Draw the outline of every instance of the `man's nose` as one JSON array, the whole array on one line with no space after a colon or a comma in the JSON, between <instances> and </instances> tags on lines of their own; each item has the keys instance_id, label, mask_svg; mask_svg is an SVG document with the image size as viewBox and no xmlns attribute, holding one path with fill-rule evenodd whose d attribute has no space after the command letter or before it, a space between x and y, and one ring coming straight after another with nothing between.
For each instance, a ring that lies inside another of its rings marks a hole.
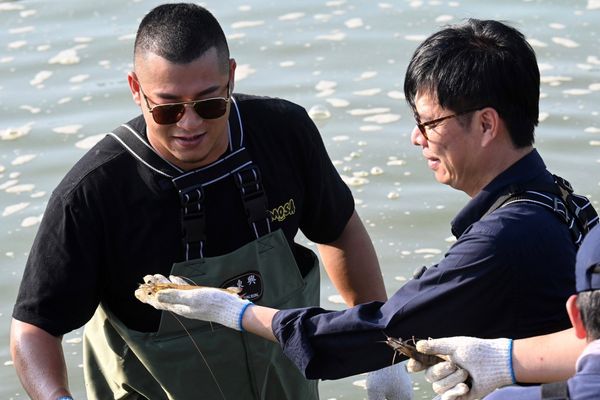
<instances>
[{"instance_id":1,"label":"man's nose","mask_svg":"<svg viewBox=\"0 0 600 400\"><path fill-rule=\"evenodd\" d=\"M419 129L417 125L415 124L411 132L411 140L412 144L423 147L427 145L427 140L425 137Z\"/></svg>"}]
</instances>

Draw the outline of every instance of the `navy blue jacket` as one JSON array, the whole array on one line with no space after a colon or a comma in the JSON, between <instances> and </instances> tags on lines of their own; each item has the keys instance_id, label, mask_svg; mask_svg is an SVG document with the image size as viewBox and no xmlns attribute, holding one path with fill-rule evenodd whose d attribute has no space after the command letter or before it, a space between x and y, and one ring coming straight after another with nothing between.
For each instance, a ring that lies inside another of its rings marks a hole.
<instances>
[{"instance_id":1,"label":"navy blue jacket","mask_svg":"<svg viewBox=\"0 0 600 400\"><path fill-rule=\"evenodd\" d=\"M577 370L575 375L567 381L569 390L569 396L571 400L594 400L600 398L600 341L596 340L589 345L577 362ZM540 386L521 387L515 386L498 390L485 398L485 400L541 400L541 395Z\"/></svg>"},{"instance_id":2,"label":"navy blue jacket","mask_svg":"<svg viewBox=\"0 0 600 400\"><path fill-rule=\"evenodd\" d=\"M272 323L272 328L286 354L308 378L335 379L385 367L391 364L394 353L382 342L384 334L404 338L432 338L464 335L488 338L503 337L520 338L553 332L571 327L564 306L567 297L575 292L574 271L576 249L566 225L550 209L530 203L515 203L501 208L482 218L495 201L512 184L549 182L553 180L538 152L534 150L498 176L468 203L452 221L452 232L458 238L439 263L427 269L420 277L410 280L385 303L371 302L342 311L327 311L317 307L278 311Z\"/></svg>"}]
</instances>

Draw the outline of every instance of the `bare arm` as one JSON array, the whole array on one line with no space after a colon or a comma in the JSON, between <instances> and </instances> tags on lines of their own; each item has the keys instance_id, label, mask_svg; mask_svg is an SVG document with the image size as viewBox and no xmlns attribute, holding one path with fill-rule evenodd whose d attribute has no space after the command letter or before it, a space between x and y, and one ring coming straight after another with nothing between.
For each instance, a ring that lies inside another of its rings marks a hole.
<instances>
[{"instance_id":1,"label":"bare arm","mask_svg":"<svg viewBox=\"0 0 600 400\"><path fill-rule=\"evenodd\" d=\"M334 285L349 307L354 305L376 300L385 301L387 297L377 257L373 245L367 232L355 210L339 238L335 241L327 244L321 244L317 246L325 268Z\"/></svg>"},{"instance_id":2,"label":"bare arm","mask_svg":"<svg viewBox=\"0 0 600 400\"><path fill-rule=\"evenodd\" d=\"M573 328L566 330L546 335L516 340L513 344L513 367L517 382L526 383L533 383L559 381L567 379L575 373L576 360L586 346L586 340L576 338Z\"/></svg>"},{"instance_id":3,"label":"bare arm","mask_svg":"<svg viewBox=\"0 0 600 400\"><path fill-rule=\"evenodd\" d=\"M61 396L69 396L67 372L61 342L63 337L56 337L33 325L13 319L11 324L10 345L11 354L17 374L23 386L30 397L35 400L53 400Z\"/></svg>"},{"instance_id":4,"label":"bare arm","mask_svg":"<svg viewBox=\"0 0 600 400\"><path fill-rule=\"evenodd\" d=\"M271 341L275 342L277 341L272 330L271 324L274 316L279 310L262 306L252 305L246 309L243 315L242 322L242 327L247 331Z\"/></svg>"}]
</instances>

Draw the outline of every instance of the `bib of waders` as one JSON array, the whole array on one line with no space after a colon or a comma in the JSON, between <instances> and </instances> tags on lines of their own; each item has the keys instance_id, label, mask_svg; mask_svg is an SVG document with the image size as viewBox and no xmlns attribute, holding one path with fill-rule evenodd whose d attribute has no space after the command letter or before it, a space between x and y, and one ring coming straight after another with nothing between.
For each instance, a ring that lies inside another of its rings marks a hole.
<instances>
[{"instance_id":1,"label":"bib of waders","mask_svg":"<svg viewBox=\"0 0 600 400\"><path fill-rule=\"evenodd\" d=\"M319 270L317 256L308 249L298 246L301 257L310 257L314 267L302 277L282 230L271 232L266 196L262 187L260 172L243 145L243 129L236 103L233 98L229 121L229 137L230 149L229 154L207 167L185 172L172 165L156 154L139 133L127 124L110 134L141 162L158 173L171 179L181 201L182 235L186 261L173 264L171 274L183 277L194 284L215 287L240 286L243 295L257 304L278 308L289 308L319 305ZM279 345L250 334L203 321L191 320L162 311L158 332L147 333L131 330L104 306L100 305L91 321L86 326L84 337L84 371L89 399L313 399L318 399L317 381L306 380L281 350ZM230 253L214 257L203 257L205 234L203 198L205 187L222 179L230 179L238 188L249 220L240 226L248 224L257 239Z\"/></svg>"}]
</instances>

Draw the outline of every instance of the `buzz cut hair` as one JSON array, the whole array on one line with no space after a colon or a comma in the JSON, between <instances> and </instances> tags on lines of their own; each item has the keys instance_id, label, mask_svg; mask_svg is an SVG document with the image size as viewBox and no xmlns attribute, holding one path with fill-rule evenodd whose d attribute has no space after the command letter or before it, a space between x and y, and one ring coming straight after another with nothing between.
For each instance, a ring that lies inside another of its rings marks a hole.
<instances>
[{"instance_id":1,"label":"buzz cut hair","mask_svg":"<svg viewBox=\"0 0 600 400\"><path fill-rule=\"evenodd\" d=\"M134 49L134 66L137 59L148 53L153 53L175 64L187 64L199 58L212 48L216 49L219 62L224 71L228 71L229 59L229 49L225 35L217 19L204 7L190 3L176 3L160 5L154 8L143 18L139 26L135 40Z\"/></svg>"}]
</instances>

